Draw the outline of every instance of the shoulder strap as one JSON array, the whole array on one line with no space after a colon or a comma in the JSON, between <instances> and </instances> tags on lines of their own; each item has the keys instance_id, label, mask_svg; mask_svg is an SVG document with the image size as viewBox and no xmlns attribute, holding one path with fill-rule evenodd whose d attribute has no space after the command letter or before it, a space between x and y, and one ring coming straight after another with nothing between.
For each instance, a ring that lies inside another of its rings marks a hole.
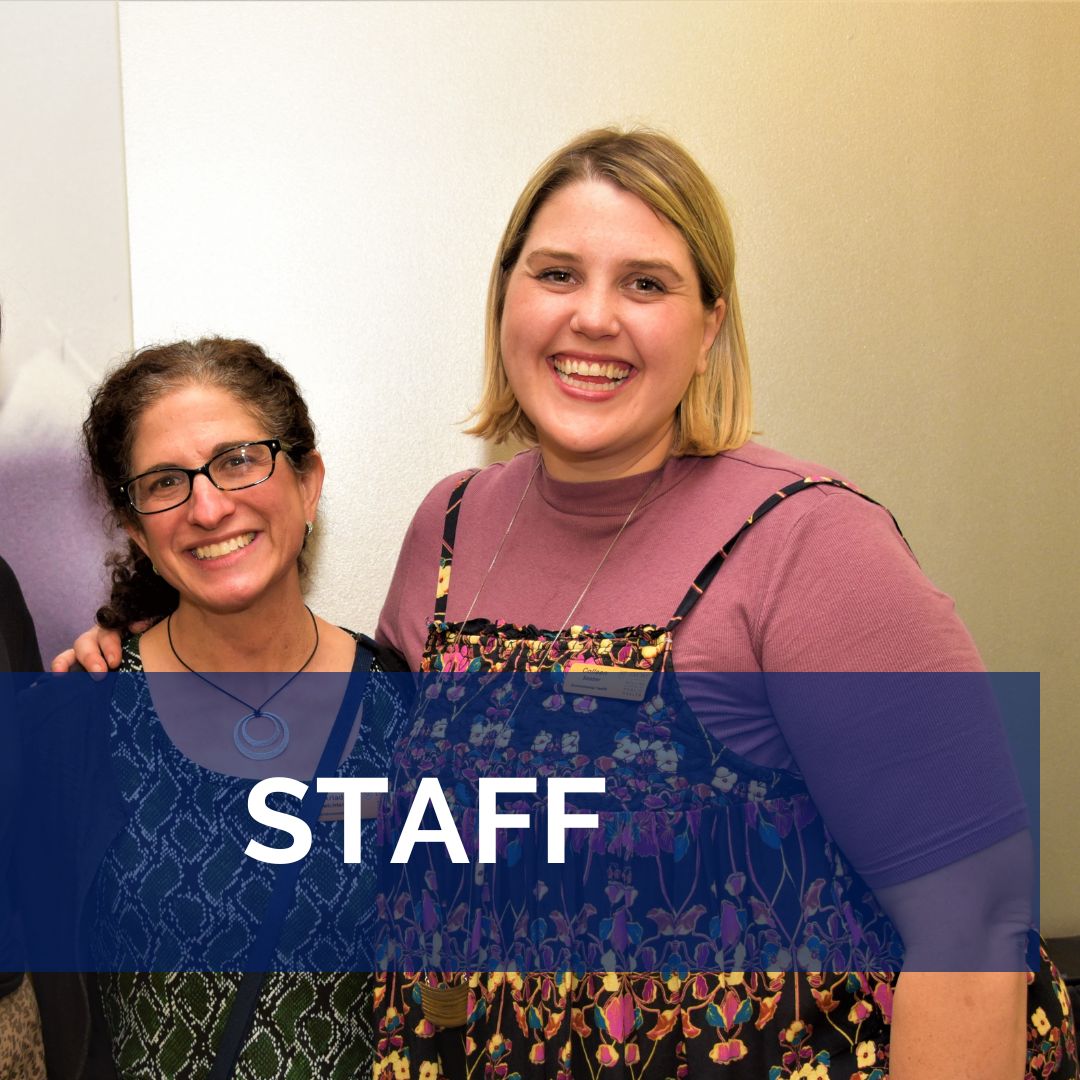
<instances>
[{"instance_id":1,"label":"shoulder strap","mask_svg":"<svg viewBox=\"0 0 1080 1080\"><path fill-rule=\"evenodd\" d=\"M800 492L819 486L828 485L844 489L876 505L882 505L844 481L835 478L822 476L815 477L811 476L800 479L784 487L767 498L746 520L729 540L722 546L697 575L666 627L667 632L672 631L689 613L711 583L741 537L760 519L786 499ZM895 518L890 514L903 540L903 537Z\"/></svg>"},{"instance_id":2,"label":"shoulder strap","mask_svg":"<svg viewBox=\"0 0 1080 1080\"><path fill-rule=\"evenodd\" d=\"M272 961L287 914L292 904L303 859L279 867L263 919L247 957L247 968L238 987L218 1045L213 1064L207 1076L208 1080L227 1080L231 1077L252 1021L257 1001L266 977L266 969ZM311 829L326 799L315 791L318 776L330 776L336 771L344 749L344 745L363 698L375 653L362 639L355 664L340 708L318 764L301 804L299 815Z\"/></svg>"},{"instance_id":3,"label":"shoulder strap","mask_svg":"<svg viewBox=\"0 0 1080 1080\"><path fill-rule=\"evenodd\" d=\"M462 478L454 487L449 498L445 518L434 612L434 622L445 621L448 601L450 577L455 539L461 502L468 485L479 470L474 470Z\"/></svg>"}]
</instances>

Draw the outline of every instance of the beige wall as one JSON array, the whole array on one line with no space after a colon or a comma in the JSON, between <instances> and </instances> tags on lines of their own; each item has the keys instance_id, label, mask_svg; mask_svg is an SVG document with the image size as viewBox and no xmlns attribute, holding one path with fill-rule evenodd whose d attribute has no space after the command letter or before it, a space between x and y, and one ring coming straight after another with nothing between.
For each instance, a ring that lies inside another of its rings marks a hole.
<instances>
[{"instance_id":1,"label":"beige wall","mask_svg":"<svg viewBox=\"0 0 1080 1080\"><path fill-rule=\"evenodd\" d=\"M256 336L288 361L309 388L333 471L316 602L334 617L370 629L410 510L438 475L483 459L484 451L455 430L478 388L482 291L495 238L526 175L544 154L576 131L604 122L655 124L682 138L715 176L735 219L762 437L781 448L841 469L895 510L930 576L953 595L993 668L1043 671L1044 925L1049 932L1080 932L1071 792L1080 762L1070 717L1080 686L1073 664L1079 577L1071 552L1078 376L1076 178L1080 173L1080 6L639 3L332 5L121 5L137 340L215 329Z\"/></svg>"},{"instance_id":2,"label":"beige wall","mask_svg":"<svg viewBox=\"0 0 1080 1080\"><path fill-rule=\"evenodd\" d=\"M1076 193L1080 164L1080 7L1073 5L879 5L655 3L119 4L136 341L214 330L255 337L288 362L308 389L331 467L316 604L332 618L370 629L411 509L436 477L485 457L456 427L478 389L482 294L495 239L524 178L542 156L573 133L598 123L649 123L681 137L714 176L734 216L741 256L740 278L757 387L757 423L769 443L840 469L894 509L930 576L954 596L993 668L1043 671L1043 927L1050 933L1080 932L1072 791L1080 766L1071 713L1080 691L1073 663L1079 578L1073 554L1079 325Z\"/></svg>"}]
</instances>

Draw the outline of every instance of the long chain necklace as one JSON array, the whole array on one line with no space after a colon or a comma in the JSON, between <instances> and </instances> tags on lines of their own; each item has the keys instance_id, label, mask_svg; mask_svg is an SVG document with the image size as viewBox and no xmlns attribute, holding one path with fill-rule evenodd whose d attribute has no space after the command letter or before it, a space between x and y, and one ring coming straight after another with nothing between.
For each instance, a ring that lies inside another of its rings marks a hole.
<instances>
[{"instance_id":1,"label":"long chain necklace","mask_svg":"<svg viewBox=\"0 0 1080 1080\"><path fill-rule=\"evenodd\" d=\"M617 531L558 629L547 644L536 664L537 669L541 669L556 645L621 536L663 475L662 465L629 512ZM537 460L505 530L485 571L464 617L459 623L460 631L451 637L451 641L459 639L493 570L537 474L542 467L542 458L538 452ZM476 693L459 702L449 719L451 723L485 691L481 685ZM426 713L426 699L420 715Z\"/></svg>"},{"instance_id":2,"label":"long chain necklace","mask_svg":"<svg viewBox=\"0 0 1080 1080\"><path fill-rule=\"evenodd\" d=\"M542 465L542 457L538 452L536 464L530 473L527 483L518 501L508 524L484 573L464 618L461 622L462 628L468 622L478 599L493 569L517 518L524 502L533 484L535 477Z\"/></svg>"},{"instance_id":3,"label":"long chain necklace","mask_svg":"<svg viewBox=\"0 0 1080 1080\"><path fill-rule=\"evenodd\" d=\"M173 655L182 666L212 688L224 694L250 711L239 719L234 727L233 738L237 751L250 760L268 760L280 756L289 745L290 735L288 724L280 715L266 710L266 706L290 685L310 664L317 652L319 645L319 632L317 620L309 607L304 606L310 617L315 635L314 647L301 667L259 705L254 706L211 680L188 664L180 655L175 646L171 630L171 612L167 620L167 637ZM273 729L270 735L264 738L257 738L250 733L249 724L258 717L270 721Z\"/></svg>"},{"instance_id":4,"label":"long chain necklace","mask_svg":"<svg viewBox=\"0 0 1080 1080\"><path fill-rule=\"evenodd\" d=\"M621 536L661 478L664 470L662 465L625 518L557 630L534 665L539 670L547 660ZM542 458L538 453L537 462L518 501L508 524L484 573L464 618L459 625L461 629L451 640L459 639L493 570L525 500L542 465ZM485 692L481 685L476 692L458 703L449 719L451 723L480 696ZM426 699L419 715L425 714L427 703ZM507 721L512 721L519 700Z\"/></svg>"},{"instance_id":5,"label":"long chain necklace","mask_svg":"<svg viewBox=\"0 0 1080 1080\"><path fill-rule=\"evenodd\" d=\"M659 482L664 470L662 465L628 513L595 567L577 598L536 664L538 669L542 666L583 601L588 591L620 538L640 508ZM502 536L490 563L482 578L462 623L462 629L468 621L483 589L494 568L526 497L531 489L536 475L542 467L543 457L538 453L537 463L530 475L526 487Z\"/></svg>"}]
</instances>

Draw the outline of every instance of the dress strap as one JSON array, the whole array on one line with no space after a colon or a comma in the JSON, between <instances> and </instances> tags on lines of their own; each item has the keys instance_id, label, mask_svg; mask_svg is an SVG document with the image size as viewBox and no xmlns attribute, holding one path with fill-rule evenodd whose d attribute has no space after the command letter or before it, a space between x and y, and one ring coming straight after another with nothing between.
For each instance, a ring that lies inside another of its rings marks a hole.
<instances>
[{"instance_id":1,"label":"dress strap","mask_svg":"<svg viewBox=\"0 0 1080 1080\"><path fill-rule=\"evenodd\" d=\"M782 488L767 498L746 520L729 540L722 546L697 575L665 629L670 633L689 613L711 583L741 537L759 520L783 501L791 496L818 486L828 485L844 489L877 506L882 505L843 480L825 476L809 476L796 481ZM895 518L886 508L882 507L889 513L903 540L903 535Z\"/></svg>"},{"instance_id":2,"label":"dress strap","mask_svg":"<svg viewBox=\"0 0 1080 1080\"><path fill-rule=\"evenodd\" d=\"M463 477L454 487L449 497L447 509L445 515L434 611L434 622L445 621L447 608L453 552L461 502L468 485L479 470L474 470Z\"/></svg>"}]
</instances>

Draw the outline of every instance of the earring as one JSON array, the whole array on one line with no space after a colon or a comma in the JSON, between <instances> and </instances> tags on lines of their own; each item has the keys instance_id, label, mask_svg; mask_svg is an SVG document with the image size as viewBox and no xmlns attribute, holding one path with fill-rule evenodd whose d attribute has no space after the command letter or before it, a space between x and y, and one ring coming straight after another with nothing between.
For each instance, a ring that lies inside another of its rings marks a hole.
<instances>
[{"instance_id":1,"label":"earring","mask_svg":"<svg viewBox=\"0 0 1080 1080\"><path fill-rule=\"evenodd\" d=\"M154 563L151 563L152 570L155 575L160 576L160 572Z\"/></svg>"},{"instance_id":2,"label":"earring","mask_svg":"<svg viewBox=\"0 0 1080 1080\"><path fill-rule=\"evenodd\" d=\"M305 537L310 537L314 529L314 525L312 521L306 521L305 524L306 531L305 533Z\"/></svg>"}]
</instances>

